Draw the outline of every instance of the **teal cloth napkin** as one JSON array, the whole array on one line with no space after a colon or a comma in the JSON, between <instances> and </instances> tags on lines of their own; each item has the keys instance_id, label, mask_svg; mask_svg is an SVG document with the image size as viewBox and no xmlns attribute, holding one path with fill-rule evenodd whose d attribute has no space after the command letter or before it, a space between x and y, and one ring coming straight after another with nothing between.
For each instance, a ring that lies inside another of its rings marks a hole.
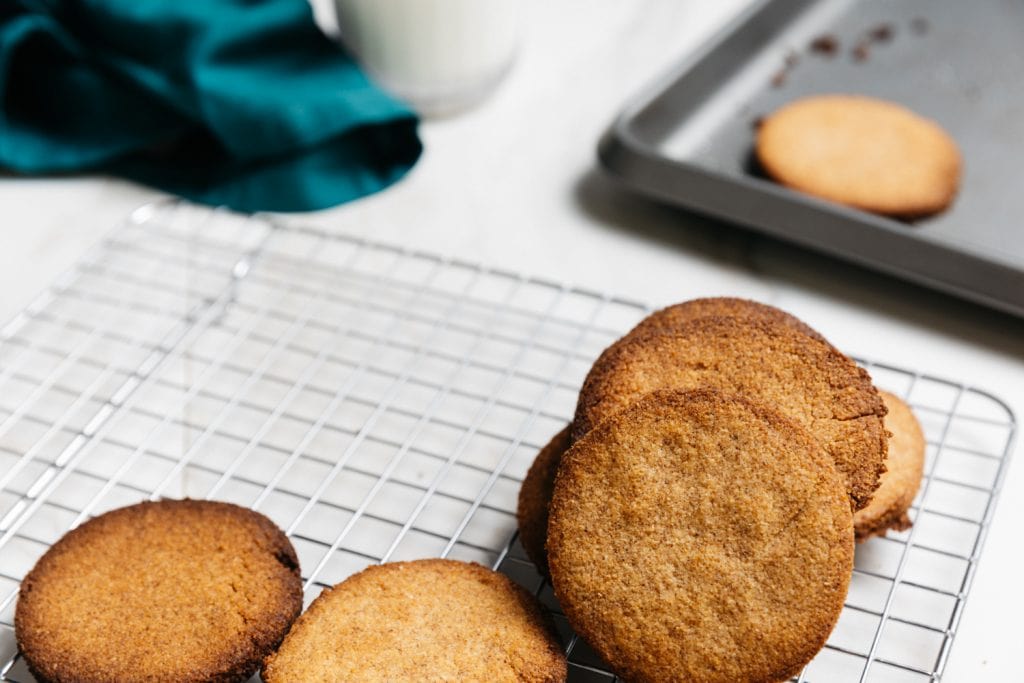
<instances>
[{"instance_id":1,"label":"teal cloth napkin","mask_svg":"<svg viewBox=\"0 0 1024 683\"><path fill-rule=\"evenodd\" d=\"M415 162L421 151L415 114L371 84L347 54L318 30L306 0L0 0L0 167L26 175L94 171L122 175L196 201L247 211L299 211L323 208L372 193L398 180Z\"/></svg>"}]
</instances>

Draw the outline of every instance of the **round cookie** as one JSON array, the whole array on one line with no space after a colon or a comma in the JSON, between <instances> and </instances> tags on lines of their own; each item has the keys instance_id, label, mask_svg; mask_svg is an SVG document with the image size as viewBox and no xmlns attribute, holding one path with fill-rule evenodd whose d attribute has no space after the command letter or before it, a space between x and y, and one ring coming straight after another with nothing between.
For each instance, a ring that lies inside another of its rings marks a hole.
<instances>
[{"instance_id":1,"label":"round cookie","mask_svg":"<svg viewBox=\"0 0 1024 683\"><path fill-rule=\"evenodd\" d=\"M548 575L545 545L547 533L548 507L554 486L554 482L561 456L570 446L568 425L551 439L538 453L521 485L518 501L517 516L520 542L527 555L541 574Z\"/></svg>"},{"instance_id":2,"label":"round cookie","mask_svg":"<svg viewBox=\"0 0 1024 683\"><path fill-rule=\"evenodd\" d=\"M505 576L476 564L436 559L371 566L321 594L295 624L277 652L267 658L262 673L265 683L357 681L410 681L414 680L559 682L566 680L567 664L550 621L546 619L536 599Z\"/></svg>"},{"instance_id":3,"label":"round cookie","mask_svg":"<svg viewBox=\"0 0 1024 683\"><path fill-rule=\"evenodd\" d=\"M17 643L33 674L41 683L162 681L227 683L245 681L256 672L262 659L278 645L302 608L302 586L296 553L285 535L266 516L231 504L192 500L163 500L117 509L92 519L66 534L43 555L21 584L15 617Z\"/></svg>"},{"instance_id":4,"label":"round cookie","mask_svg":"<svg viewBox=\"0 0 1024 683\"><path fill-rule=\"evenodd\" d=\"M862 541L874 535L883 535L890 529L900 531L910 528L911 522L907 514L920 486L924 465L926 441L919 423L908 405L897 397L882 390L881 395L889 411L885 419L885 425L891 433L886 461L887 471L882 475L879 486L867 507L854 514L854 527L857 540Z\"/></svg>"},{"instance_id":5,"label":"round cookie","mask_svg":"<svg viewBox=\"0 0 1024 683\"><path fill-rule=\"evenodd\" d=\"M757 131L756 152L759 162L770 177L785 185L812 195L872 212L900 217L924 216L944 210L952 201L957 191L961 173L961 157L955 142L938 124L894 103L867 97L846 95L824 95L804 98L784 106L766 118Z\"/></svg>"},{"instance_id":6,"label":"round cookie","mask_svg":"<svg viewBox=\"0 0 1024 683\"><path fill-rule=\"evenodd\" d=\"M796 317L776 307L750 300L731 297L712 297L695 299L669 306L654 312L641 321L625 337L632 337L655 333L670 333L675 331L682 325L702 317L717 316L738 317L750 319L765 319L781 323L816 339L824 339L818 332Z\"/></svg>"},{"instance_id":7,"label":"round cookie","mask_svg":"<svg viewBox=\"0 0 1024 683\"><path fill-rule=\"evenodd\" d=\"M853 555L852 515L844 485L830 458L803 428L769 408L712 390L653 392L599 425L563 455L550 508L548 558L555 593L572 626L623 679L634 681L782 681L796 674L822 648L842 609L852 571Z\"/></svg>"},{"instance_id":8,"label":"round cookie","mask_svg":"<svg viewBox=\"0 0 1024 683\"><path fill-rule=\"evenodd\" d=\"M667 388L694 389L705 387L747 397L769 405L801 424L824 446L847 483L854 510L864 507L877 487L886 454L887 436L883 423L886 408L866 372L832 346L775 321L706 316L679 326L673 334L653 334L620 340L605 350L594 364L581 389L572 430L573 439L579 439L595 425L650 391Z\"/></svg>"}]
</instances>

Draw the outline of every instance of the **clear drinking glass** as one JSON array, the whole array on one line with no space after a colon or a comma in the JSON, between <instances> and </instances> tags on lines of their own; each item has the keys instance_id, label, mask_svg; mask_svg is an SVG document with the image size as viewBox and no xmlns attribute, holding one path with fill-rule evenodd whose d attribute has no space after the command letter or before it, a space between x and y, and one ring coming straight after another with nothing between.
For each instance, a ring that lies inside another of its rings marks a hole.
<instances>
[{"instance_id":1,"label":"clear drinking glass","mask_svg":"<svg viewBox=\"0 0 1024 683\"><path fill-rule=\"evenodd\" d=\"M372 77L381 85L408 102L422 114L429 116L449 114L477 103L494 89L511 67L519 45L523 12L523 0L334 0L342 39Z\"/></svg>"}]
</instances>

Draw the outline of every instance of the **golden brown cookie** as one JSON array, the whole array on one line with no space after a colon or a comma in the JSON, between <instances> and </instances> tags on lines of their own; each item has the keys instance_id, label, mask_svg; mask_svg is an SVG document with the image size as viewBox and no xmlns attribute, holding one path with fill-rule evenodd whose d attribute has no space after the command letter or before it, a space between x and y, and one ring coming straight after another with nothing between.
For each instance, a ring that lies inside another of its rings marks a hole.
<instances>
[{"instance_id":1,"label":"golden brown cookie","mask_svg":"<svg viewBox=\"0 0 1024 683\"><path fill-rule=\"evenodd\" d=\"M620 340L607 349L594 364L581 390L571 433L576 440L601 421L650 391L665 388L695 389L705 387L745 396L773 407L803 425L823 445L846 480L855 510L865 506L877 487L886 454L887 437L882 421L886 410L866 371L826 342L806 335L776 321L707 316L679 326L675 333L646 335Z\"/></svg>"},{"instance_id":2,"label":"golden brown cookie","mask_svg":"<svg viewBox=\"0 0 1024 683\"><path fill-rule=\"evenodd\" d=\"M631 330L625 337L640 336L653 333L670 333L675 331L679 326L699 318L714 316L736 317L758 319L766 319L782 323L815 338L824 339L819 333L798 318L776 307L750 300L731 297L711 297L691 300L663 308L649 315Z\"/></svg>"},{"instance_id":3,"label":"golden brown cookie","mask_svg":"<svg viewBox=\"0 0 1024 683\"><path fill-rule=\"evenodd\" d=\"M782 681L796 674L823 646L842 609L852 571L853 549L852 515L844 485L827 453L800 425L754 402L708 390L654 392L598 425L563 456L550 508L548 557L555 593L572 626L619 675L630 681Z\"/></svg>"},{"instance_id":4,"label":"golden brown cookie","mask_svg":"<svg viewBox=\"0 0 1024 683\"><path fill-rule=\"evenodd\" d=\"M919 423L908 405L897 397L885 391L880 391L889 412L885 418L885 425L892 435L889 441L886 472L882 475L879 486L867 507L856 512L854 519L856 538L860 542L874 535L883 535L890 529L900 531L910 528L911 522L907 514L920 486L924 466L926 441Z\"/></svg>"},{"instance_id":5,"label":"golden brown cookie","mask_svg":"<svg viewBox=\"0 0 1024 683\"><path fill-rule=\"evenodd\" d=\"M545 546L547 532L548 508L560 459L569 446L569 426L566 426L551 439L549 443L540 450L522 483L518 499L517 516L520 542L527 555L542 575L548 575Z\"/></svg>"},{"instance_id":6,"label":"golden brown cookie","mask_svg":"<svg viewBox=\"0 0 1024 683\"><path fill-rule=\"evenodd\" d=\"M265 683L360 681L493 681L556 682L565 680L568 666L553 629L535 598L503 575L476 564L439 559L384 564L371 567L324 591L298 620L277 652L267 658L263 671Z\"/></svg>"},{"instance_id":7,"label":"golden brown cookie","mask_svg":"<svg viewBox=\"0 0 1024 683\"><path fill-rule=\"evenodd\" d=\"M121 508L96 517L66 534L44 554L22 583L15 618L17 643L35 677L43 683L136 682L242 682L256 672L262 659L278 645L302 608L302 585L295 551L284 534L266 516L231 504L192 500L163 500Z\"/></svg>"},{"instance_id":8,"label":"golden brown cookie","mask_svg":"<svg viewBox=\"0 0 1024 683\"><path fill-rule=\"evenodd\" d=\"M897 104L868 97L847 95L824 95L804 98L788 104L767 117L757 131L756 152L760 163L769 176L783 184L803 192L868 211L900 217L924 216L944 210L952 201L957 191L961 173L961 157L955 142L938 124Z\"/></svg>"}]
</instances>

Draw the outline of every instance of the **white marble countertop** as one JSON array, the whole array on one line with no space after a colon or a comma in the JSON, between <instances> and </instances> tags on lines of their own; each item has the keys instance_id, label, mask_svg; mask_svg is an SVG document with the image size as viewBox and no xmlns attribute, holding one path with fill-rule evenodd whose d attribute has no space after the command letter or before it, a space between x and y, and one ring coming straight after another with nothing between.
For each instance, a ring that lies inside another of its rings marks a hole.
<instances>
[{"instance_id":1,"label":"white marble countertop","mask_svg":"<svg viewBox=\"0 0 1024 683\"><path fill-rule=\"evenodd\" d=\"M649 203L622 191L595 169L595 141L627 98L745 5L745 1L650 0L629 3L564 0L556 3L531 2L528 33L519 62L504 86L482 107L456 118L428 123L421 129L427 151L407 179L383 193L336 209L288 218L343 232L411 245L619 293L659 305L703 295L738 295L762 300L793 311L850 353L968 382L1000 396L1024 416L1024 322L753 234ZM0 178L0 320L9 318L133 208L160 194L116 179L93 177L36 179ZM1024 556L1017 521L1024 518L1024 468L1011 466L944 681L1024 681L1017 617L1024 607L1024 583L1019 578Z\"/></svg>"}]
</instances>

